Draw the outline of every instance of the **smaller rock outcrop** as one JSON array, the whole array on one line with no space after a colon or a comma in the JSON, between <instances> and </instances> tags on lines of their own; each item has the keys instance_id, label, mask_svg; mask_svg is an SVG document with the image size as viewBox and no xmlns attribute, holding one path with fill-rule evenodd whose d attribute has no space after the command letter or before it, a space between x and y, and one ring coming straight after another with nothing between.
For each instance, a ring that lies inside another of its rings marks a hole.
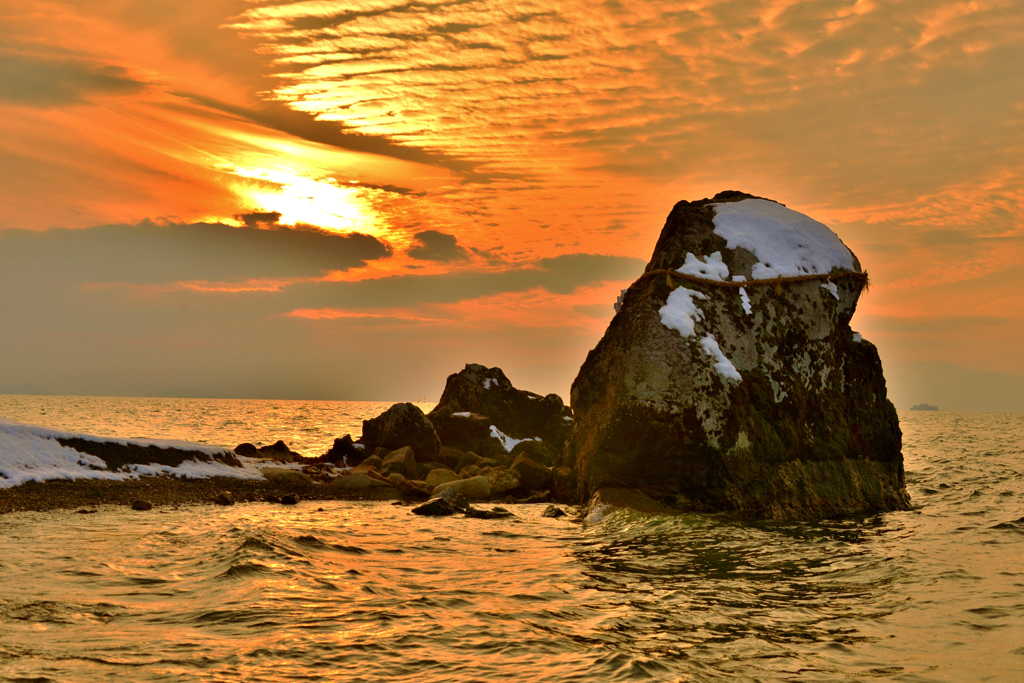
<instances>
[{"instance_id":1,"label":"smaller rock outcrop","mask_svg":"<svg viewBox=\"0 0 1024 683\"><path fill-rule=\"evenodd\" d=\"M439 497L433 498L411 510L413 514L424 516L449 516L462 511L444 499Z\"/></svg>"},{"instance_id":2,"label":"smaller rock outcrop","mask_svg":"<svg viewBox=\"0 0 1024 683\"><path fill-rule=\"evenodd\" d=\"M293 462L302 458L301 454L291 450L287 444L283 440L279 440L270 445L264 446L258 449L258 457L262 457L271 458L283 462Z\"/></svg>"},{"instance_id":3,"label":"smaller rock outcrop","mask_svg":"<svg viewBox=\"0 0 1024 683\"><path fill-rule=\"evenodd\" d=\"M508 510L501 507L494 507L489 510L475 508L471 506L467 506L465 510L465 515L467 518L484 519L501 519L515 516Z\"/></svg>"},{"instance_id":4,"label":"smaller rock outcrop","mask_svg":"<svg viewBox=\"0 0 1024 683\"><path fill-rule=\"evenodd\" d=\"M333 445L323 456L323 461L333 464L353 467L360 464L368 457L369 453L364 444L359 444L355 443L351 436L347 434L339 439L335 439Z\"/></svg>"},{"instance_id":5,"label":"smaller rock outcrop","mask_svg":"<svg viewBox=\"0 0 1024 683\"><path fill-rule=\"evenodd\" d=\"M63 437L59 436L55 440L65 447L100 458L110 470L120 469L136 464L156 464L177 467L188 461L217 462L234 467L241 467L241 463L234 453L225 449L220 452L213 453L203 450L190 450L171 446L145 445L133 442L109 441L102 441L74 436Z\"/></svg>"},{"instance_id":6,"label":"smaller rock outcrop","mask_svg":"<svg viewBox=\"0 0 1024 683\"><path fill-rule=\"evenodd\" d=\"M449 376L443 393L437 405L427 417L444 425L442 441L449 446L481 453L494 445L484 447L478 441L484 437L481 428L486 421L490 437L494 436L490 429L492 425L505 435L516 440L539 437L559 449L572 431L571 412L556 394L541 396L532 392L516 389L500 368L490 368L477 364L467 364L461 372ZM450 418L466 420L462 424Z\"/></svg>"},{"instance_id":7,"label":"smaller rock outcrop","mask_svg":"<svg viewBox=\"0 0 1024 683\"><path fill-rule=\"evenodd\" d=\"M360 441L370 453L376 448L381 447L392 450L408 446L412 449L417 460L421 462L436 461L441 455L441 442L432 424L418 407L411 403L397 403L377 417L363 422L363 429Z\"/></svg>"},{"instance_id":8,"label":"smaller rock outcrop","mask_svg":"<svg viewBox=\"0 0 1024 683\"><path fill-rule=\"evenodd\" d=\"M213 500L214 504L224 506L231 506L235 504L235 500L231 492L227 491L223 491Z\"/></svg>"},{"instance_id":9,"label":"smaller rock outcrop","mask_svg":"<svg viewBox=\"0 0 1024 683\"><path fill-rule=\"evenodd\" d=\"M541 516L547 518L558 518L566 516L565 511L558 507L554 505L549 505L543 512Z\"/></svg>"}]
</instances>

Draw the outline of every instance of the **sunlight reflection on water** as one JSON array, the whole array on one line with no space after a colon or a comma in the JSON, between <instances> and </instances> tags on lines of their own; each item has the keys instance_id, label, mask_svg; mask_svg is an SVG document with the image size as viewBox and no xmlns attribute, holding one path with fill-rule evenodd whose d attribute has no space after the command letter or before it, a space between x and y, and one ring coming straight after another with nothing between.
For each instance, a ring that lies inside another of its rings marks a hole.
<instances>
[{"instance_id":1,"label":"sunlight reflection on water","mask_svg":"<svg viewBox=\"0 0 1024 683\"><path fill-rule=\"evenodd\" d=\"M329 449L335 439L350 433L356 439L362 434L362 421L377 416L391 406L390 402L163 398L43 396L0 395L0 416L20 422L95 435L128 438L176 439L232 448L242 442L264 445L282 439L294 450L306 456L317 456ZM437 403L414 402L423 412L429 412Z\"/></svg>"}]
</instances>

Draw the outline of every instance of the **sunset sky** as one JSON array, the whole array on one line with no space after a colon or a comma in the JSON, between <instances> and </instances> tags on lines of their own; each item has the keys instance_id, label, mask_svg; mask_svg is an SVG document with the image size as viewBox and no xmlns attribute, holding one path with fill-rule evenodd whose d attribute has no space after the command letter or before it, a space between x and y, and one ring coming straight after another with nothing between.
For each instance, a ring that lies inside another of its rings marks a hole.
<instances>
[{"instance_id":1,"label":"sunset sky","mask_svg":"<svg viewBox=\"0 0 1024 683\"><path fill-rule=\"evenodd\" d=\"M1024 398L1024 4L1018 0L765 2L506 2L502 0L89 0L0 2L0 385L33 384L53 393L144 395L176 386L243 397L391 400L438 399L446 376L470 362L501 366L518 387L568 396L569 383L610 320L615 296L642 271L673 202L733 189L772 198L831 226L857 255L872 279L852 326L879 347L897 408L923 400L966 409L995 409ZM979 386L1004 387L995 404Z\"/></svg>"}]
</instances>

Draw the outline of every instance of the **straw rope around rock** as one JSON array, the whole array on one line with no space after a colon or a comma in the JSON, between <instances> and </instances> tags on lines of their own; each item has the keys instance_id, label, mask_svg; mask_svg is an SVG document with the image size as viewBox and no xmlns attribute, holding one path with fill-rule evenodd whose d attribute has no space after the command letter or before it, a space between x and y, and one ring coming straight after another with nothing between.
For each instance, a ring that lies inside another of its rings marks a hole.
<instances>
[{"instance_id":1,"label":"straw rope around rock","mask_svg":"<svg viewBox=\"0 0 1024 683\"><path fill-rule=\"evenodd\" d=\"M845 271L837 273L807 274L809 275L770 278L739 281L730 281L709 279L679 272L675 270L663 270L668 276L688 281L696 284L730 288L744 288L752 286L775 285L776 295L781 295L781 284L818 280L831 282L838 279L853 279L861 283L863 288L868 288L869 278L866 272ZM653 275L662 271L656 271L648 274Z\"/></svg>"}]
</instances>

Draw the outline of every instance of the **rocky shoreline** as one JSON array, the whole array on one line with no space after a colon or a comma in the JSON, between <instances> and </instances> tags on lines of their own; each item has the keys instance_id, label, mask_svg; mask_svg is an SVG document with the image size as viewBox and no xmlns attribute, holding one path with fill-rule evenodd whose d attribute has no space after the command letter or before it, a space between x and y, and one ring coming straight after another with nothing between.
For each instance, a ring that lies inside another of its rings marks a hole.
<instances>
[{"instance_id":1,"label":"rocky shoreline","mask_svg":"<svg viewBox=\"0 0 1024 683\"><path fill-rule=\"evenodd\" d=\"M168 476L156 476L120 481L92 479L54 480L43 483L29 482L16 487L0 489L0 514L28 511L40 512L63 509L92 510L99 506L131 506L137 500L149 501L155 509L194 504L213 504L221 493L228 492L237 503L273 501L289 494L297 495L301 501L354 500L400 500L402 495L394 488L385 487L356 491L319 485L282 487L269 481L216 477L201 479L185 479Z\"/></svg>"}]
</instances>

